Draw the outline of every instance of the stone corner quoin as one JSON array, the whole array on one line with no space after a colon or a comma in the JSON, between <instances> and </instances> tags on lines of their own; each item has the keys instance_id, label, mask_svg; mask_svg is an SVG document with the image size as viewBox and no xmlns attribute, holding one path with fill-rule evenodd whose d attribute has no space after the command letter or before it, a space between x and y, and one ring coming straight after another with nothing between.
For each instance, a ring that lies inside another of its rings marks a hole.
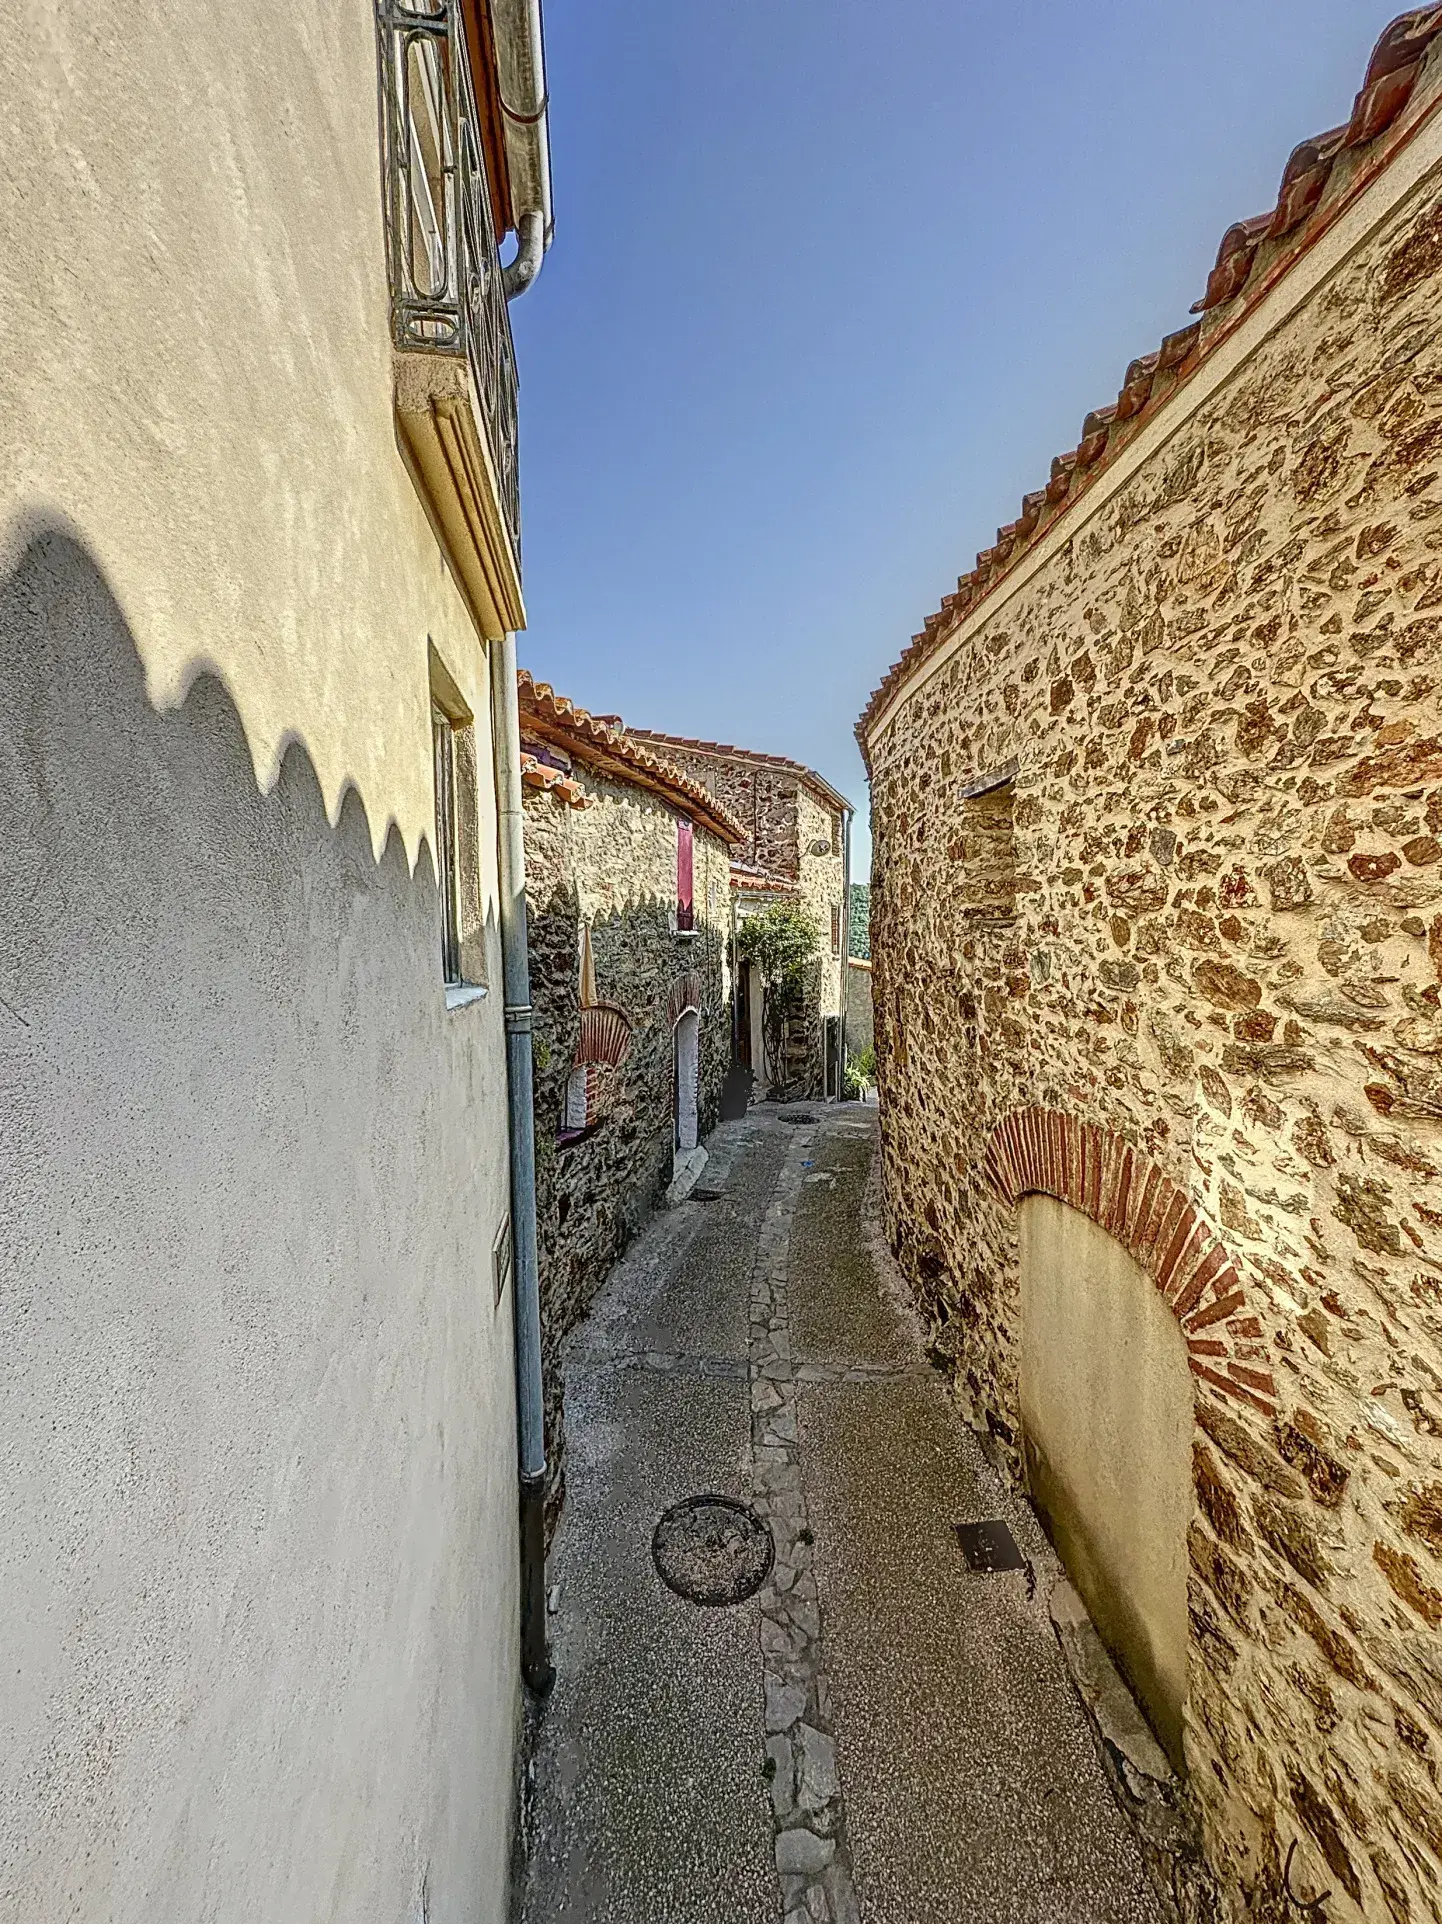
<instances>
[{"instance_id":1,"label":"stone corner quoin","mask_svg":"<svg viewBox=\"0 0 1442 1924\"><path fill-rule=\"evenodd\" d=\"M1290 1848L1296 1890L1330 1889L1331 1919L1442 1917L1442 1104L1442 113L1442 60L1429 39L1387 157L1357 149L1324 237L1280 264L1245 313L1204 319L1221 344L1158 388L1116 461L1038 531L1018 522L882 688L860 730L873 781L872 956L886 1226L969 1417L1021 1468L1019 1200L1046 1192L1101 1223L1155 1280L1184 1330L1195 1393L1194 1508L1186 1538L1190 1635L1185 1757L1210 1859L1237 1918L1279 1901Z\"/></svg>"}]
</instances>

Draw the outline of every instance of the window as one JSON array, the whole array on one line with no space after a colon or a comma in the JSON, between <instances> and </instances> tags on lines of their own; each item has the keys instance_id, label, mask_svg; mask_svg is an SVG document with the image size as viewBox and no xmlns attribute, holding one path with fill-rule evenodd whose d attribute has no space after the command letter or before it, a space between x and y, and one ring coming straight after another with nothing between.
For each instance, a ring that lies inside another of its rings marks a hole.
<instances>
[{"instance_id":1,"label":"window","mask_svg":"<svg viewBox=\"0 0 1442 1924\"><path fill-rule=\"evenodd\" d=\"M830 915L831 927L831 950L833 957L839 957L841 953L842 933L842 909L840 903L834 903L831 907Z\"/></svg>"},{"instance_id":2,"label":"window","mask_svg":"<svg viewBox=\"0 0 1442 1924\"><path fill-rule=\"evenodd\" d=\"M436 842L437 878L440 902L441 947L443 981L450 987L462 983L460 947L460 911L456 824L457 812L455 730L450 717L433 703L432 724L436 820Z\"/></svg>"},{"instance_id":3,"label":"window","mask_svg":"<svg viewBox=\"0 0 1442 1924\"><path fill-rule=\"evenodd\" d=\"M683 818L677 818L677 902L676 923L677 931L682 933L694 931L693 874L694 849L693 844L693 823Z\"/></svg>"},{"instance_id":4,"label":"window","mask_svg":"<svg viewBox=\"0 0 1442 1924\"><path fill-rule=\"evenodd\" d=\"M1014 770L980 778L962 789L959 832L948 845L948 856L960 866L960 902L966 916L982 919L1010 918L1016 913L1017 869L1014 824Z\"/></svg>"},{"instance_id":5,"label":"window","mask_svg":"<svg viewBox=\"0 0 1442 1924\"><path fill-rule=\"evenodd\" d=\"M479 794L472 713L433 647L430 651L431 711L435 814L435 862L439 912L442 976L448 991L473 992L486 987L486 934L481 902Z\"/></svg>"},{"instance_id":6,"label":"window","mask_svg":"<svg viewBox=\"0 0 1442 1924\"><path fill-rule=\"evenodd\" d=\"M842 837L843 819L840 812L834 812L831 816L831 854L838 857L842 851Z\"/></svg>"}]
</instances>

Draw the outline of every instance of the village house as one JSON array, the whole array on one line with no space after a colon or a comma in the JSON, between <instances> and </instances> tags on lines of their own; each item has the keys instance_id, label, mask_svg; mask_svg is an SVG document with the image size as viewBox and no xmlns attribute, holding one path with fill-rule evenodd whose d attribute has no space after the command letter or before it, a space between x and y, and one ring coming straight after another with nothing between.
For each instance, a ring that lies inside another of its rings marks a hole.
<instances>
[{"instance_id":1,"label":"village house","mask_svg":"<svg viewBox=\"0 0 1442 1924\"><path fill-rule=\"evenodd\" d=\"M820 948L809 969L801 1007L787 1018L782 1034L780 1062L768 1060L763 1027L763 986L755 964L742 961L735 972L736 1030L738 1059L753 1072L757 1095L789 1099L822 1099L839 1095L846 1048L844 1032L844 961L848 945L851 804L815 771L784 757L646 730L630 730L635 739L652 744L714 793L741 826L745 839L733 852L731 879L738 924L774 902L801 907L816 928Z\"/></svg>"},{"instance_id":2,"label":"village house","mask_svg":"<svg viewBox=\"0 0 1442 1924\"><path fill-rule=\"evenodd\" d=\"M530 1681L545 1684L539 1563L518 1555L517 1494L537 1522L544 1471L524 1191L513 1218L511 1135L524 1170L530 1080L526 1046L513 639L522 624L515 362L506 301L534 279L550 236L548 146L537 0L359 0L323 9L94 4L10 10L4 57L0 367L4 572L0 590L0 1345L7 1367L0 1600L7 1641L0 1875L7 1915L95 1924L342 1918L497 1924L506 1916L524 1602ZM519 1011L508 1080L504 998Z\"/></svg>"},{"instance_id":3,"label":"village house","mask_svg":"<svg viewBox=\"0 0 1442 1924\"><path fill-rule=\"evenodd\" d=\"M537 1192L553 1516L562 1496L562 1345L638 1227L666 1194L679 1201L693 1187L707 1157L700 1140L714 1126L733 1050L729 970L730 850L744 830L703 786L613 718L597 719L522 670L519 685L532 995L535 1028Z\"/></svg>"},{"instance_id":4,"label":"village house","mask_svg":"<svg viewBox=\"0 0 1442 1924\"><path fill-rule=\"evenodd\" d=\"M1272 210L1228 229L1193 322L1142 358L881 684L857 730L871 772L876 843L872 928L887 1228L968 1416L1029 1488L1084 1599L1184 1778L1229 1915L1407 1923L1442 1917L1442 684L1442 7L1405 14L1381 37L1346 124L1295 149Z\"/></svg>"}]
</instances>

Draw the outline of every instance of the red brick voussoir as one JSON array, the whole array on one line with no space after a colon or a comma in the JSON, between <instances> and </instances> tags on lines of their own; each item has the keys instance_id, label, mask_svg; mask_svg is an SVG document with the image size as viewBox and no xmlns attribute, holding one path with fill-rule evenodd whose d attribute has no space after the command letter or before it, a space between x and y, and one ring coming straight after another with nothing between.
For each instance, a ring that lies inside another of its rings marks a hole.
<instances>
[{"instance_id":1,"label":"red brick voussoir","mask_svg":"<svg viewBox=\"0 0 1442 1924\"><path fill-rule=\"evenodd\" d=\"M1152 1278L1183 1327L1192 1373L1207 1385L1270 1416L1275 1413L1276 1386L1258 1342L1261 1326L1248 1310L1243 1282L1224 1243L1184 1192L1141 1151L1107 1128L1057 1110L1033 1108L1013 1112L992 1132L982 1163L990 1186L1010 1206L1027 1193L1049 1193L1090 1217L1125 1247Z\"/></svg>"}]
</instances>

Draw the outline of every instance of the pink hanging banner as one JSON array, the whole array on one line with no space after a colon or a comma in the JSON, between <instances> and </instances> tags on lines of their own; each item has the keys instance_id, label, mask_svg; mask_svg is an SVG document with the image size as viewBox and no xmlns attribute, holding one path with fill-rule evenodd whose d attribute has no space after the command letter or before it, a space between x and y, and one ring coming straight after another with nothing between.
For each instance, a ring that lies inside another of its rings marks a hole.
<instances>
[{"instance_id":1,"label":"pink hanging banner","mask_svg":"<svg viewBox=\"0 0 1442 1924\"><path fill-rule=\"evenodd\" d=\"M689 821L678 817L677 825L677 930L690 930L694 928L693 885L693 824Z\"/></svg>"}]
</instances>

